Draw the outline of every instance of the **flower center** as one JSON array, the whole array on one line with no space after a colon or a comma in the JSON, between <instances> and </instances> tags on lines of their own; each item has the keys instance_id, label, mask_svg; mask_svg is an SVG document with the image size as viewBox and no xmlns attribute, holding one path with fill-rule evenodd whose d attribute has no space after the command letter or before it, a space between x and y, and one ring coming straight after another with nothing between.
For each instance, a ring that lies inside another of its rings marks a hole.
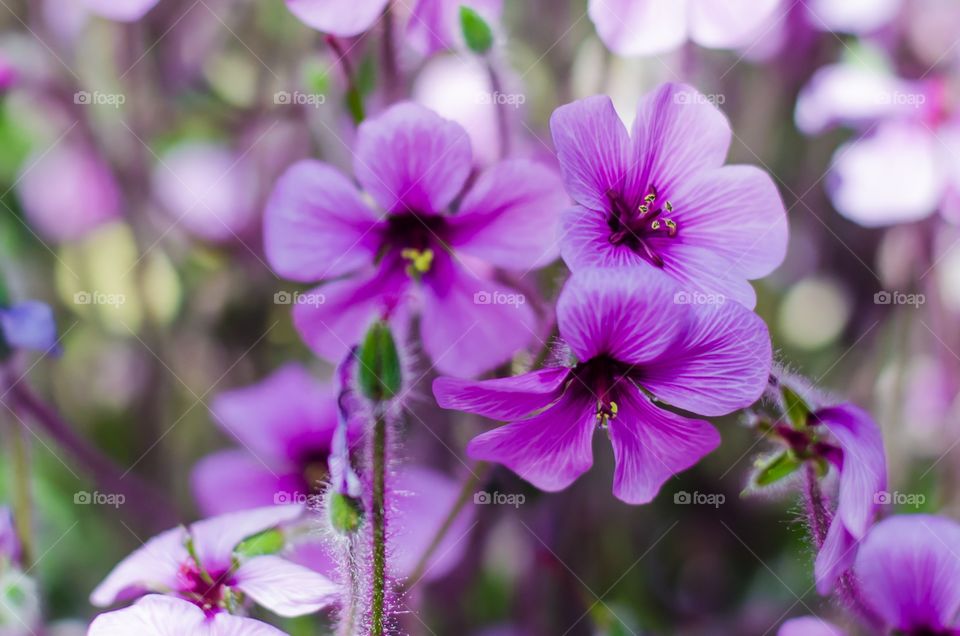
<instances>
[{"instance_id":1,"label":"flower center","mask_svg":"<svg viewBox=\"0 0 960 636\"><path fill-rule=\"evenodd\" d=\"M304 453L299 459L297 464L300 468L300 473L303 483L302 485L304 493L319 493L322 489L329 475L328 460L329 452L325 449L316 449Z\"/></svg>"},{"instance_id":2,"label":"flower center","mask_svg":"<svg viewBox=\"0 0 960 636\"><path fill-rule=\"evenodd\" d=\"M424 274L430 271L434 263L437 248L443 248L445 244L444 240L447 224L445 219L436 215L419 215L413 212L388 215L386 228L382 239L381 256L391 255L398 256L405 264L405 271L410 278L418 279Z\"/></svg>"},{"instance_id":3,"label":"flower center","mask_svg":"<svg viewBox=\"0 0 960 636\"><path fill-rule=\"evenodd\" d=\"M214 571L208 572L204 571L195 563L191 561L181 565L178 575L180 582L180 593L182 597L195 604L209 614L214 614L222 608L226 595L230 592L229 588L234 584L233 575L230 570Z\"/></svg>"},{"instance_id":4,"label":"flower center","mask_svg":"<svg viewBox=\"0 0 960 636\"><path fill-rule=\"evenodd\" d=\"M610 213L607 220L610 229L609 242L614 245L625 245L657 267L663 267L664 263L662 256L656 252L651 239L656 238L675 238L678 232L678 224L669 216L674 210L672 203L668 199L658 203L658 192L656 186L651 186L642 203L635 209L626 202L621 194L613 192L607 193L610 204Z\"/></svg>"},{"instance_id":5,"label":"flower center","mask_svg":"<svg viewBox=\"0 0 960 636\"><path fill-rule=\"evenodd\" d=\"M629 377L630 369L622 363L606 356L601 356L576 365L573 372L580 381L575 381L574 388L578 390L591 391L596 401L596 411L595 416L598 427L605 427L618 416L619 408L616 398L620 390L627 387L621 383L631 382Z\"/></svg>"}]
</instances>

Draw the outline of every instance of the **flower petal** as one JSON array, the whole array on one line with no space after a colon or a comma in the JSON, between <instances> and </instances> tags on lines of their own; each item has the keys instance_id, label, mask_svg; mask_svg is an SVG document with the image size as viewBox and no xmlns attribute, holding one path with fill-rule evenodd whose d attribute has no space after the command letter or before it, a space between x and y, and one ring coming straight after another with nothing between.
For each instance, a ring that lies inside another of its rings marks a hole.
<instances>
[{"instance_id":1,"label":"flower petal","mask_svg":"<svg viewBox=\"0 0 960 636\"><path fill-rule=\"evenodd\" d=\"M535 417L515 422L480 435L469 443L467 453L471 458L501 463L541 490L553 492L564 489L590 468L593 462L591 442L595 424L595 411L592 396L581 391L567 391L556 404Z\"/></svg>"},{"instance_id":2,"label":"flower petal","mask_svg":"<svg viewBox=\"0 0 960 636\"><path fill-rule=\"evenodd\" d=\"M737 303L723 302L719 304L691 304L686 306L691 310L686 329L657 360L644 364L640 372L640 384L660 399L676 407L706 416L719 416L750 405L760 398L767 385L772 361L772 346L766 325L758 316Z\"/></svg>"},{"instance_id":3,"label":"flower petal","mask_svg":"<svg viewBox=\"0 0 960 636\"><path fill-rule=\"evenodd\" d=\"M902 5L902 0L844 0L844 2L836 2L832 0L809 0L805 7L810 15L810 24L819 29L857 34L867 34L876 30L885 25L896 16Z\"/></svg>"},{"instance_id":4,"label":"flower petal","mask_svg":"<svg viewBox=\"0 0 960 636\"><path fill-rule=\"evenodd\" d=\"M473 377L509 361L516 352L526 347L535 336L536 322L534 314L524 295L491 280L477 278L449 256L435 260L433 269L424 277L423 292L423 309L421 313L421 331L424 347L436 368L443 373L464 377Z\"/></svg>"},{"instance_id":5,"label":"flower petal","mask_svg":"<svg viewBox=\"0 0 960 636\"><path fill-rule=\"evenodd\" d=\"M120 562L94 590L91 594L90 601L94 606L105 607L119 601L135 598L149 591L167 591L177 589L179 568L190 558L184 545L187 538L186 530L181 526L164 532L152 538Z\"/></svg>"},{"instance_id":6,"label":"flower petal","mask_svg":"<svg viewBox=\"0 0 960 636\"><path fill-rule=\"evenodd\" d=\"M644 96L638 106L637 116L632 129L635 182L641 185L655 186L665 199L670 199L677 188L699 171L720 167L724 162L731 142L732 132L726 116L706 97L690 86L676 83L668 83Z\"/></svg>"},{"instance_id":7,"label":"flower petal","mask_svg":"<svg viewBox=\"0 0 960 636\"><path fill-rule=\"evenodd\" d=\"M364 188L385 211L392 212L412 212L425 214L442 212L461 191L471 169L472 154L469 136L459 124L442 118L432 111L414 103L406 102L393 106L375 118L366 121L358 128L354 172Z\"/></svg>"},{"instance_id":8,"label":"flower petal","mask_svg":"<svg viewBox=\"0 0 960 636\"><path fill-rule=\"evenodd\" d=\"M493 419L506 421L525 417L551 404L559 397L565 382L570 377L570 369L561 367L543 369L518 376L478 381L446 377L437 378L432 387L438 404L443 408L478 414Z\"/></svg>"},{"instance_id":9,"label":"flower petal","mask_svg":"<svg viewBox=\"0 0 960 636\"><path fill-rule=\"evenodd\" d=\"M301 448L329 448L337 420L336 406L332 387L315 379L306 369L296 363L288 363L258 383L218 394L211 404L211 415L218 426L237 440L258 459L261 470L273 469L278 471L295 466Z\"/></svg>"},{"instance_id":10,"label":"flower petal","mask_svg":"<svg viewBox=\"0 0 960 636\"><path fill-rule=\"evenodd\" d=\"M242 564L235 573L236 587L246 594L258 604L283 617L301 616L315 612L337 601L341 593L340 587L319 573L276 556L260 556L251 559Z\"/></svg>"},{"instance_id":11,"label":"flower petal","mask_svg":"<svg viewBox=\"0 0 960 636\"><path fill-rule=\"evenodd\" d=\"M922 629L935 632L955 627L960 603L960 587L956 584L960 577L960 525L946 518L924 515L893 516L880 522L873 528L862 543L856 560L855 569L864 600L869 608L881 616L888 627L907 632Z\"/></svg>"},{"instance_id":12,"label":"flower petal","mask_svg":"<svg viewBox=\"0 0 960 636\"><path fill-rule=\"evenodd\" d=\"M688 299L683 302L706 302L710 303L732 301L751 309L756 305L756 293L753 287L737 269L735 265L713 250L690 242L684 242L663 238L655 238L650 241L652 249L662 256L664 260L663 272L675 279L678 286L678 297Z\"/></svg>"},{"instance_id":13,"label":"flower petal","mask_svg":"<svg viewBox=\"0 0 960 636\"><path fill-rule=\"evenodd\" d=\"M605 211L609 206L608 191L619 191L622 187L629 162L630 142L626 129L616 112L609 97L598 95L573 102L556 109L551 117L550 126L566 189L573 199L590 210Z\"/></svg>"},{"instance_id":14,"label":"flower petal","mask_svg":"<svg viewBox=\"0 0 960 636\"><path fill-rule=\"evenodd\" d=\"M545 266L558 257L558 222L560 210L568 204L561 180L554 171L541 164L525 160L509 160L500 163L484 172L465 196L458 213L450 218L453 233L449 241L458 251L475 256L500 267L526 271L530 269Z\"/></svg>"},{"instance_id":15,"label":"flower petal","mask_svg":"<svg viewBox=\"0 0 960 636\"><path fill-rule=\"evenodd\" d=\"M664 258L676 244L689 244L707 249L718 255L728 264L728 269L748 279L762 278L781 264L786 254L788 233L786 212L777 188L767 173L753 166L733 165L702 173L677 188L671 218L678 224L679 232L672 240L663 241Z\"/></svg>"},{"instance_id":16,"label":"flower petal","mask_svg":"<svg viewBox=\"0 0 960 636\"><path fill-rule=\"evenodd\" d=\"M846 633L838 627L822 619L813 616L796 618L785 622L778 631L778 636L846 636Z\"/></svg>"},{"instance_id":17,"label":"flower petal","mask_svg":"<svg viewBox=\"0 0 960 636\"><path fill-rule=\"evenodd\" d=\"M234 616L221 612L209 617L195 604L178 598L159 595L149 595L130 607L99 615L89 627L88 636L165 636L285 636L285 633L266 623L248 618Z\"/></svg>"},{"instance_id":18,"label":"flower petal","mask_svg":"<svg viewBox=\"0 0 960 636\"><path fill-rule=\"evenodd\" d=\"M563 211L561 215L560 244L561 255L567 266L574 272L589 268L648 267L648 262L626 244L615 245L610 242L611 231L607 221L608 216L606 212L593 210L576 205Z\"/></svg>"},{"instance_id":19,"label":"flower petal","mask_svg":"<svg viewBox=\"0 0 960 636\"><path fill-rule=\"evenodd\" d=\"M190 525L190 532L198 558L208 570L227 569L231 567L233 552L237 545L245 539L265 531L295 520L302 516L305 510L304 506L295 504L270 506L229 513L196 522Z\"/></svg>"},{"instance_id":20,"label":"flower petal","mask_svg":"<svg viewBox=\"0 0 960 636\"><path fill-rule=\"evenodd\" d=\"M296 17L309 26L320 31L343 37L355 36L371 28L383 12L389 0L286 0L288 8Z\"/></svg>"},{"instance_id":21,"label":"flower petal","mask_svg":"<svg viewBox=\"0 0 960 636\"><path fill-rule=\"evenodd\" d=\"M849 531L844 524L834 519L829 528L823 544L817 554L814 565L814 576L818 593L824 596L829 596L840 577L853 566L857 555L857 548L858 542Z\"/></svg>"},{"instance_id":22,"label":"flower petal","mask_svg":"<svg viewBox=\"0 0 960 636\"><path fill-rule=\"evenodd\" d=\"M269 468L245 450L233 449L214 453L203 458L194 467L191 477L191 483L194 496L199 508L204 515L215 515L274 504L277 494L283 490L279 477Z\"/></svg>"},{"instance_id":23,"label":"flower petal","mask_svg":"<svg viewBox=\"0 0 960 636\"><path fill-rule=\"evenodd\" d=\"M675 474L689 468L720 445L720 435L707 421L686 418L657 407L634 386L617 386L618 412L608 423L609 436L613 446L616 465L613 490L615 496L629 504L646 504L656 496L664 482Z\"/></svg>"},{"instance_id":24,"label":"flower petal","mask_svg":"<svg viewBox=\"0 0 960 636\"><path fill-rule=\"evenodd\" d=\"M689 0L673 0L667 3L660 0L589 0L588 13L596 28L599 36L611 51L624 56L644 56L666 52L677 48L685 42L687 35L688 11Z\"/></svg>"},{"instance_id":25,"label":"flower petal","mask_svg":"<svg viewBox=\"0 0 960 636\"><path fill-rule=\"evenodd\" d=\"M132 22L140 19L156 5L159 0L80 0L81 4L90 11L108 19L125 22Z\"/></svg>"},{"instance_id":26,"label":"flower petal","mask_svg":"<svg viewBox=\"0 0 960 636\"><path fill-rule=\"evenodd\" d=\"M743 48L749 49L760 41L768 32L772 31L778 18L783 19L788 9L782 6L781 0L691 0L690 17L690 25L691 39L701 46L720 49Z\"/></svg>"},{"instance_id":27,"label":"flower petal","mask_svg":"<svg viewBox=\"0 0 960 636\"><path fill-rule=\"evenodd\" d=\"M361 200L359 191L338 169L319 161L303 160L290 167L279 179L266 205L264 216L264 243L267 260L277 273L286 278L303 282L319 281L345 274L373 261L379 246L380 237L378 216Z\"/></svg>"},{"instance_id":28,"label":"flower petal","mask_svg":"<svg viewBox=\"0 0 960 636\"><path fill-rule=\"evenodd\" d=\"M53 352L57 347L58 339L56 325L52 309L44 303L37 301L26 301L17 304L7 309L0 309L0 341L4 341L13 347L45 352Z\"/></svg>"},{"instance_id":29,"label":"flower petal","mask_svg":"<svg viewBox=\"0 0 960 636\"><path fill-rule=\"evenodd\" d=\"M557 305L557 317L560 334L580 361L585 361L600 355L608 355L621 362L636 365L655 359L664 353L685 327L687 309L674 302L675 291L671 280L651 268L650 275L640 276L629 270L612 270L592 269L574 273L561 292Z\"/></svg>"}]
</instances>

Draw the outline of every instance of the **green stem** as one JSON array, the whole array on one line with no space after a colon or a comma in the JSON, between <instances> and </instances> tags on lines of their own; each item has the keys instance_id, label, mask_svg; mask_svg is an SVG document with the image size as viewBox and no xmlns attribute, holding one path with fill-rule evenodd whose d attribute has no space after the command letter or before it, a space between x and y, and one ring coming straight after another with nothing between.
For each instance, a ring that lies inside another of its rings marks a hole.
<instances>
[{"instance_id":1,"label":"green stem","mask_svg":"<svg viewBox=\"0 0 960 636\"><path fill-rule=\"evenodd\" d=\"M386 581L386 513L385 506L387 425L385 415L378 410L374 425L373 452L373 481L372 522L373 544L373 580L371 636L382 636L384 632L384 625Z\"/></svg>"},{"instance_id":2,"label":"green stem","mask_svg":"<svg viewBox=\"0 0 960 636\"><path fill-rule=\"evenodd\" d=\"M10 427L11 449L11 462L13 467L14 509L14 520L21 547L21 553L20 558L22 567L30 568L33 562L34 550L31 496L29 446L22 426L17 422L12 422Z\"/></svg>"}]
</instances>

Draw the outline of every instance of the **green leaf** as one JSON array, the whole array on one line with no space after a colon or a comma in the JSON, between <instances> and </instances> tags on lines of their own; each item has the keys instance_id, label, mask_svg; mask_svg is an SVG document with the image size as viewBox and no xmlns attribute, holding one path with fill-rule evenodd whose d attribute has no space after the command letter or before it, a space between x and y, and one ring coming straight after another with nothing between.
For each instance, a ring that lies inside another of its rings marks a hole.
<instances>
[{"instance_id":1,"label":"green leaf","mask_svg":"<svg viewBox=\"0 0 960 636\"><path fill-rule=\"evenodd\" d=\"M285 543L285 539L283 533L276 529L270 529L246 539L239 544L236 549L237 554L247 557L275 554L282 550Z\"/></svg>"},{"instance_id":2,"label":"green leaf","mask_svg":"<svg viewBox=\"0 0 960 636\"><path fill-rule=\"evenodd\" d=\"M781 386L781 392L784 400L785 410L785 415L795 429L802 430L806 428L812 410L803 398L789 387L785 384Z\"/></svg>"},{"instance_id":3,"label":"green leaf","mask_svg":"<svg viewBox=\"0 0 960 636\"><path fill-rule=\"evenodd\" d=\"M484 54L489 51L493 44L494 38L492 30L482 16L473 9L465 5L460 7L460 22L462 30L467 46L474 52L480 54Z\"/></svg>"},{"instance_id":4,"label":"green leaf","mask_svg":"<svg viewBox=\"0 0 960 636\"><path fill-rule=\"evenodd\" d=\"M760 469L756 474L754 478L755 483L760 486L766 486L774 483L790 475L802 466L803 462L799 459L790 451L783 451L765 464Z\"/></svg>"}]
</instances>

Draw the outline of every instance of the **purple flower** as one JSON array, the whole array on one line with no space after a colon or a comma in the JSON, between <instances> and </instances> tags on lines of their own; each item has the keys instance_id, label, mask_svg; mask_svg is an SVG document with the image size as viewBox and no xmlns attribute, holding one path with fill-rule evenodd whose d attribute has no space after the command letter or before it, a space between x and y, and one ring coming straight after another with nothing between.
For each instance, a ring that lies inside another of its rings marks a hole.
<instances>
[{"instance_id":1,"label":"purple flower","mask_svg":"<svg viewBox=\"0 0 960 636\"><path fill-rule=\"evenodd\" d=\"M886 462L881 432L868 413L850 403L817 410L812 419L827 428L830 439L818 442L818 448L823 449L823 457L835 467L839 474L839 496L836 510L824 542L816 558L815 575L818 591L825 595L829 593L836 581L853 563L856 556L856 545L866 534L875 517L879 501L886 486Z\"/></svg>"},{"instance_id":2,"label":"purple flower","mask_svg":"<svg viewBox=\"0 0 960 636\"><path fill-rule=\"evenodd\" d=\"M911 636L926 634L960 634L960 525L946 518L926 515L894 516L878 523L870 532L860 547L854 568L865 605L882 619L888 629Z\"/></svg>"},{"instance_id":3,"label":"purple flower","mask_svg":"<svg viewBox=\"0 0 960 636\"><path fill-rule=\"evenodd\" d=\"M131 22L139 20L157 4L159 0L80 0L80 3L92 12L112 20L126 22Z\"/></svg>"},{"instance_id":4,"label":"purple flower","mask_svg":"<svg viewBox=\"0 0 960 636\"><path fill-rule=\"evenodd\" d=\"M200 461L194 470L192 481L194 493L202 513L212 515L279 503L288 503L297 498L319 493L328 475L328 461L337 424L337 407L332 388L313 379L303 367L290 363L255 385L222 393L212 402L211 411L216 424L243 447L214 453ZM362 432L358 422L350 422L348 430L349 442L355 442Z\"/></svg>"},{"instance_id":5,"label":"purple flower","mask_svg":"<svg viewBox=\"0 0 960 636\"><path fill-rule=\"evenodd\" d=\"M747 280L763 277L777 267L785 257L787 226L783 203L769 175L753 166L723 166L732 134L725 116L703 96L688 86L668 83L641 100L632 132L629 136L607 96L595 96L560 107L552 116L551 128L567 189L577 204L563 213L561 254L570 268L625 266L661 270L679 281L685 291L721 294L752 308L756 295Z\"/></svg>"},{"instance_id":6,"label":"purple flower","mask_svg":"<svg viewBox=\"0 0 960 636\"><path fill-rule=\"evenodd\" d=\"M9 307L0 307L0 352L5 346L12 349L25 349L49 353L56 353L58 339L56 325L51 308L43 302L33 300L21 302Z\"/></svg>"},{"instance_id":7,"label":"purple flower","mask_svg":"<svg viewBox=\"0 0 960 636\"><path fill-rule=\"evenodd\" d=\"M653 55L677 49L689 39L704 47L726 49L750 46L764 36L778 17L781 0L633 0L589 0L588 11L601 39L615 53L627 56Z\"/></svg>"},{"instance_id":8,"label":"purple flower","mask_svg":"<svg viewBox=\"0 0 960 636\"><path fill-rule=\"evenodd\" d=\"M242 540L301 517L305 509L298 505L268 507L227 514L168 530L153 538L121 562L91 594L91 601L95 606L105 607L118 601L129 600L151 592L159 592L191 602L210 617L236 605L238 593L281 616L298 616L314 612L335 602L339 594L339 587L318 573L273 555L258 556L244 559L234 551Z\"/></svg>"},{"instance_id":9,"label":"purple flower","mask_svg":"<svg viewBox=\"0 0 960 636\"><path fill-rule=\"evenodd\" d=\"M845 632L836 626L824 620L817 617L810 616L792 619L784 623L778 631L778 636L846 636Z\"/></svg>"},{"instance_id":10,"label":"purple flower","mask_svg":"<svg viewBox=\"0 0 960 636\"><path fill-rule=\"evenodd\" d=\"M223 612L207 613L193 603L177 598L160 595L147 595L130 607L98 616L90 626L87 636L163 636L182 635L225 636L285 636L284 632L266 623L254 619L230 615Z\"/></svg>"},{"instance_id":11,"label":"purple flower","mask_svg":"<svg viewBox=\"0 0 960 636\"><path fill-rule=\"evenodd\" d=\"M559 179L546 167L524 160L507 160L481 173L464 193L472 163L470 141L463 128L416 104L402 103L359 126L353 169L367 196L336 168L314 160L297 163L280 179L268 203L265 216L265 243L268 260L280 275L303 282L334 279L305 297L317 302L298 303L292 312L297 329L315 352L332 361L339 362L375 318L388 317L396 334L404 334L413 310L419 309L423 346L439 370L456 375L473 376L507 361L534 336L534 315L523 295L494 280L494 266L525 272L553 261L556 255L556 211L565 201Z\"/></svg>"},{"instance_id":12,"label":"purple flower","mask_svg":"<svg viewBox=\"0 0 960 636\"><path fill-rule=\"evenodd\" d=\"M613 445L616 466L613 493L628 503L649 503L667 478L691 466L720 443L719 434L707 421L688 418L659 407L660 402L688 411L709 416L723 415L754 403L766 386L771 363L771 345L765 324L754 314L737 303L683 304L675 302L672 280L654 271L639 277L620 270L595 270L576 273L561 293L557 308L559 332L578 361L571 367L550 368L515 377L477 382L440 377L433 385L439 405L511 422L472 440L467 450L470 457L502 463L542 490L555 491L565 488L592 465L592 435L597 428L605 429Z\"/></svg>"}]
</instances>

